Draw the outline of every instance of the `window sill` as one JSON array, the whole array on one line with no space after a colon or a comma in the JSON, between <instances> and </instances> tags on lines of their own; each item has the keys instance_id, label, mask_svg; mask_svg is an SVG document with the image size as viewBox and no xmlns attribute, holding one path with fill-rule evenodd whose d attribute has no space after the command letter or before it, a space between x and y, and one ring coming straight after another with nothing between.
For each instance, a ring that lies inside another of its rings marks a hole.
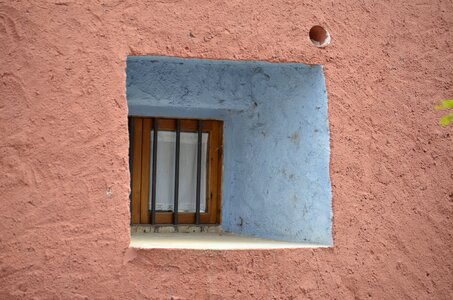
<instances>
[{"instance_id":1,"label":"window sill","mask_svg":"<svg viewBox=\"0 0 453 300\"><path fill-rule=\"evenodd\" d=\"M176 232L170 233L132 232L130 247L142 249L188 249L211 250L236 250L259 249L279 249L302 248L323 248L328 246L312 244L286 242L240 235L229 233L198 232L192 233L184 233Z\"/></svg>"}]
</instances>

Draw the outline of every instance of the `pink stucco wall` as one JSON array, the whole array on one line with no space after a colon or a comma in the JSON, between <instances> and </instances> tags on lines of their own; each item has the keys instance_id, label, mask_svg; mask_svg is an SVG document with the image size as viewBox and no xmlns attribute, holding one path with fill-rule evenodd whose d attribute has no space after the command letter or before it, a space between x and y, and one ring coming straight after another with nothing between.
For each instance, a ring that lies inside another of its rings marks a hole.
<instances>
[{"instance_id":1,"label":"pink stucco wall","mask_svg":"<svg viewBox=\"0 0 453 300\"><path fill-rule=\"evenodd\" d=\"M26 1L0 1L0 299L141 299L146 298L205 299L251 298L266 299L308 298L369 299L451 299L453 291L453 187L452 128L442 129L436 124L440 114L432 109L437 100L453 95L453 1L424 1L261 1L95 1L91 4L74 0ZM240 251L129 250L129 191L127 113L125 94L125 64L127 55L166 55L170 56L324 63L328 89L331 138L331 173L333 188L334 232L335 247L327 249ZM313 47L307 37L310 27L316 24L325 25L333 36L332 44L323 50Z\"/></svg>"}]
</instances>

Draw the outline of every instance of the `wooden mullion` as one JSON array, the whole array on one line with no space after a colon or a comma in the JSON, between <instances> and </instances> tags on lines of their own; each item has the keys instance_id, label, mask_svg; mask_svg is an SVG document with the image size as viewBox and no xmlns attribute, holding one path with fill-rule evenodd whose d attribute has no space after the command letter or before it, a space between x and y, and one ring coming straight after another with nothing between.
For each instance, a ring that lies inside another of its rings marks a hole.
<instances>
[{"instance_id":1,"label":"wooden mullion","mask_svg":"<svg viewBox=\"0 0 453 300\"><path fill-rule=\"evenodd\" d=\"M221 224L221 219L222 199L223 177L223 122L219 122L217 123L218 133L218 139L216 152L218 165L217 166L217 180L215 184L216 184L217 188L217 197L216 201L217 205L217 209L215 213L216 215L216 222L217 224Z\"/></svg>"},{"instance_id":2,"label":"wooden mullion","mask_svg":"<svg viewBox=\"0 0 453 300\"><path fill-rule=\"evenodd\" d=\"M208 154L209 158L208 173L209 174L208 179L208 201L209 223L216 223L217 197L217 176L218 160L218 156L216 150L218 146L218 130L214 129L216 130L212 130L209 137L209 147Z\"/></svg>"},{"instance_id":3,"label":"wooden mullion","mask_svg":"<svg viewBox=\"0 0 453 300\"><path fill-rule=\"evenodd\" d=\"M140 118L133 118L134 126L134 135L133 146L132 179L132 208L131 212L132 224L141 224L140 212L141 184L141 166L142 144L142 130L143 120Z\"/></svg>"},{"instance_id":4,"label":"wooden mullion","mask_svg":"<svg viewBox=\"0 0 453 300\"><path fill-rule=\"evenodd\" d=\"M150 167L151 145L151 141L150 137L151 135L152 119L143 119L142 146L142 162L141 166L142 170L141 175L141 202L140 206L141 224L146 224L150 223L149 214L149 203L150 181Z\"/></svg>"}]
</instances>

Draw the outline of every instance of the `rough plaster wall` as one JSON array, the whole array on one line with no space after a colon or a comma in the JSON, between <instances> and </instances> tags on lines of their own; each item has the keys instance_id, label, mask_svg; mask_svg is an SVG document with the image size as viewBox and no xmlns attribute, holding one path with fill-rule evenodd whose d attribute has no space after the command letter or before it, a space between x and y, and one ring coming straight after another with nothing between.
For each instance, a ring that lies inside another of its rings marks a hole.
<instances>
[{"instance_id":1,"label":"rough plaster wall","mask_svg":"<svg viewBox=\"0 0 453 300\"><path fill-rule=\"evenodd\" d=\"M0 223L0 299L45 298L212 298L259 298L420 299L449 299L453 291L452 182L451 129L440 129L437 124L438 114L432 108L438 99L453 95L452 49L453 3L449 1L281 1L160 1L153 3L134 1L100 1L95 4L73 1L2 1L0 5L0 182L1 198ZM127 138L127 109L125 96L126 56L151 54L222 59L250 59L324 64L329 98L335 248L261 251L128 251L129 233ZM312 47L306 37L310 26L318 23L327 26L334 39L326 50Z\"/></svg>"},{"instance_id":2,"label":"rough plaster wall","mask_svg":"<svg viewBox=\"0 0 453 300\"><path fill-rule=\"evenodd\" d=\"M224 156L222 210L222 225L225 231L287 241L332 245L332 216L331 185L329 175L329 136L326 87L321 66L308 66L304 64L264 62L186 59L165 57L128 57L126 76L128 110L130 115L169 117L187 116L192 118L215 117L224 120ZM214 113L206 115L206 110Z\"/></svg>"}]
</instances>

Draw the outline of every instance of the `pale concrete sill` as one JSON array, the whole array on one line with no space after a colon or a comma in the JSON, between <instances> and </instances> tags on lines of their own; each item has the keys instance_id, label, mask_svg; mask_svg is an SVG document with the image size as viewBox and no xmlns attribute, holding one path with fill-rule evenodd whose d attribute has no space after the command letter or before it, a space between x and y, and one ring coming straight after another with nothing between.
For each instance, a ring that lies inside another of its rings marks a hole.
<instances>
[{"instance_id":1,"label":"pale concrete sill","mask_svg":"<svg viewBox=\"0 0 453 300\"><path fill-rule=\"evenodd\" d=\"M227 233L221 232L214 233L212 232L202 232L184 233L178 232L166 233L144 232L133 232L132 230L130 247L144 249L192 249L215 250L266 249L278 249L301 248L312 248L327 247L322 245L299 243L286 242Z\"/></svg>"}]
</instances>

